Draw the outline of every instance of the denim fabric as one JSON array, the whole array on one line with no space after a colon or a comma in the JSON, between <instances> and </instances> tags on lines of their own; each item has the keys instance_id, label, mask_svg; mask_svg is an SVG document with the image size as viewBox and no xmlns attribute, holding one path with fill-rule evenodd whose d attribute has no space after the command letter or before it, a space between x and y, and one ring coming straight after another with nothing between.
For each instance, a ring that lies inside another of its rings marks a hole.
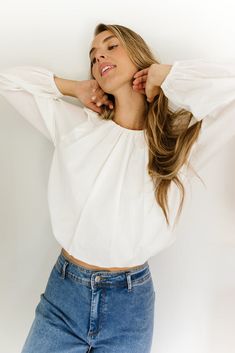
<instances>
[{"instance_id":1,"label":"denim fabric","mask_svg":"<svg viewBox=\"0 0 235 353\"><path fill-rule=\"evenodd\" d=\"M151 349L154 324L154 314L155 292L148 261L136 269L112 272L108 271L90 270L71 262L61 252L51 272L44 292L40 296L40 300L35 310L35 316L21 353L150 353Z\"/></svg>"}]
</instances>

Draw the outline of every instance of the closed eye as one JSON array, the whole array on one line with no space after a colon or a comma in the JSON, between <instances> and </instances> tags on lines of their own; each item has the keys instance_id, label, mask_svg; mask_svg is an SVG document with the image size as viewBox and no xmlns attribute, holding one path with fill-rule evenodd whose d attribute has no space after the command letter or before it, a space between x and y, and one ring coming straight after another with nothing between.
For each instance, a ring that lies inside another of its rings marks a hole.
<instances>
[{"instance_id":1,"label":"closed eye","mask_svg":"<svg viewBox=\"0 0 235 353\"><path fill-rule=\"evenodd\" d=\"M110 45L112 46L108 46L108 50L112 50L113 48L119 46L117 45ZM93 58L92 62L91 60L91 65L92 65L96 62L96 58Z\"/></svg>"}]
</instances>

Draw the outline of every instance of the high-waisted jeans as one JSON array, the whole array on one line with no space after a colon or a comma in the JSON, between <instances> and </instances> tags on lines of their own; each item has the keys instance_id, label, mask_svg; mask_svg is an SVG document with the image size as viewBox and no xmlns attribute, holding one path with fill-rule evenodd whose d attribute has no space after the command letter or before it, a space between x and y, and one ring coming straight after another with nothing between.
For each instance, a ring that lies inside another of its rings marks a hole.
<instances>
[{"instance_id":1,"label":"high-waisted jeans","mask_svg":"<svg viewBox=\"0 0 235 353\"><path fill-rule=\"evenodd\" d=\"M114 272L110 271L91 270L71 262L61 252L51 272L44 292L40 296L40 300L35 310L35 316L21 353L143 353L150 353L152 344L154 316L155 292L151 273L147 262L135 269L127 271L123 270Z\"/></svg>"}]
</instances>

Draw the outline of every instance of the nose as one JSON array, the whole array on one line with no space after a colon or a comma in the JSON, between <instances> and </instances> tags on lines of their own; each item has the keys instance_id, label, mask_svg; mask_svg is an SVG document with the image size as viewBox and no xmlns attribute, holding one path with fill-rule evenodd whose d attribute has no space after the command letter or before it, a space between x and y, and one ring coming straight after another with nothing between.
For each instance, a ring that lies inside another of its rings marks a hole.
<instances>
[{"instance_id":1,"label":"nose","mask_svg":"<svg viewBox=\"0 0 235 353\"><path fill-rule=\"evenodd\" d=\"M98 55L97 58L98 61L100 58L105 58L105 55Z\"/></svg>"},{"instance_id":2,"label":"nose","mask_svg":"<svg viewBox=\"0 0 235 353\"><path fill-rule=\"evenodd\" d=\"M101 58L105 58L106 57L105 50L106 49L98 48L100 49L96 49L96 52L94 58L96 58L96 60L99 60Z\"/></svg>"}]
</instances>

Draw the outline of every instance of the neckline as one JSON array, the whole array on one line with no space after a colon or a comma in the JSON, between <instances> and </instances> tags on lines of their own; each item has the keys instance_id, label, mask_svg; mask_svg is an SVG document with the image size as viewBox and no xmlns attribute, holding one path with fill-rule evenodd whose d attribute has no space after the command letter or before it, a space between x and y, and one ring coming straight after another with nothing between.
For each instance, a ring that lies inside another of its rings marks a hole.
<instances>
[{"instance_id":1,"label":"neckline","mask_svg":"<svg viewBox=\"0 0 235 353\"><path fill-rule=\"evenodd\" d=\"M126 132L130 134L137 135L143 135L144 131L144 129L140 130L129 129L122 126L118 124L114 121L111 119L107 119L106 122L108 122L116 128L124 132ZM99 113L96 112L89 108L85 107L83 109L89 113L93 114L96 118L98 117ZM99 117L99 120L103 120L105 119L100 119Z\"/></svg>"},{"instance_id":2,"label":"neckline","mask_svg":"<svg viewBox=\"0 0 235 353\"><path fill-rule=\"evenodd\" d=\"M144 130L145 129L140 130L136 130L127 128L120 125L115 122L115 121L111 119L107 120L111 122L110 123L114 126L115 126L121 130L125 131L132 134L143 134Z\"/></svg>"}]
</instances>

